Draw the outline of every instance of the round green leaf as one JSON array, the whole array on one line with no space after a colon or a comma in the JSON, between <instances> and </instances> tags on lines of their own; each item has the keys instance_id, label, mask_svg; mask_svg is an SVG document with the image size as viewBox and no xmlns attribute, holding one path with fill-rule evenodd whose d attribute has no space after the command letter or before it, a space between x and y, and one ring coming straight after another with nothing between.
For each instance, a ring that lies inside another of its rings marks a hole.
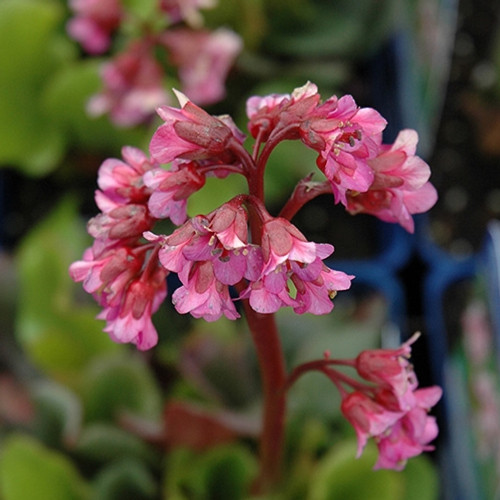
<instances>
[{"instance_id":1,"label":"round green leaf","mask_svg":"<svg viewBox=\"0 0 500 500\"><path fill-rule=\"evenodd\" d=\"M18 434L9 436L4 443L0 463L0 495L3 500L84 500L90 498L88 486L81 477L73 465L61 454L47 448L32 438Z\"/></svg>"}]
</instances>

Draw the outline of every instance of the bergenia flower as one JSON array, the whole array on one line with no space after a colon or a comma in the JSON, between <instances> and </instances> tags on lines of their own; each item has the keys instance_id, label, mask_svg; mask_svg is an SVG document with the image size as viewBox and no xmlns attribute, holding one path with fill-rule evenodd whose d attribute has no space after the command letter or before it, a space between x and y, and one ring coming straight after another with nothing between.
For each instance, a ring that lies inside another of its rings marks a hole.
<instances>
[{"instance_id":1,"label":"bergenia flower","mask_svg":"<svg viewBox=\"0 0 500 500\"><path fill-rule=\"evenodd\" d=\"M151 170L144 175L143 179L145 184L151 191L148 203L148 207L151 214L158 219L164 219L169 218L174 224L179 225L185 222L187 218L186 208L187 206L187 199L194 193L203 187L205 183L205 176L200 171L194 162L184 161L174 161L169 170L158 167Z\"/></svg>"},{"instance_id":2,"label":"bergenia flower","mask_svg":"<svg viewBox=\"0 0 500 500\"><path fill-rule=\"evenodd\" d=\"M417 378L409 361L411 345L417 337L417 334L397 349L380 349L372 351L364 351L351 363L345 363L355 367L359 375L370 383L364 390L359 384L354 392L350 393L343 392L341 410L344 415L354 427L358 440L358 456L360 455L368 439L373 436L379 451L379 458L374 468L386 468L400 470L404 467L406 460L423 452L432 450L433 446L429 444L438 435L438 428L434 417L428 415L429 410L441 399L442 389L436 386L419 389Z\"/></svg>"},{"instance_id":3,"label":"bergenia flower","mask_svg":"<svg viewBox=\"0 0 500 500\"><path fill-rule=\"evenodd\" d=\"M101 73L104 89L99 93L91 97L87 105L87 110L91 116L99 116L109 112L111 120L119 126L130 127L145 122L153 116L157 107L169 103L169 98L163 83L163 70L154 57L151 44L147 42L133 42L125 51L103 66Z\"/></svg>"},{"instance_id":4,"label":"bergenia flower","mask_svg":"<svg viewBox=\"0 0 500 500\"><path fill-rule=\"evenodd\" d=\"M187 22L189 25L197 27L202 24L202 18L199 10L203 8L211 8L215 6L218 0L160 0L159 5L160 9L167 14L170 23L177 23L183 21Z\"/></svg>"},{"instance_id":5,"label":"bergenia flower","mask_svg":"<svg viewBox=\"0 0 500 500\"><path fill-rule=\"evenodd\" d=\"M175 91L182 109L166 106L162 106L156 110L165 123L160 126L154 134L150 143L150 153L153 159L165 165L176 159L199 160L211 161L217 164L231 164L238 160L229 148L232 141L237 141L241 145L243 134L234 132L238 129L229 117L221 118L214 117L193 103L182 93Z\"/></svg>"},{"instance_id":6,"label":"bergenia flower","mask_svg":"<svg viewBox=\"0 0 500 500\"><path fill-rule=\"evenodd\" d=\"M242 42L240 37L230 29L220 28L214 31L180 29L168 30L161 38L162 43L167 47L171 62L178 68L178 72L183 92L195 103L201 105L213 104L223 99L226 93L225 86L225 81L236 57L242 49Z\"/></svg>"},{"instance_id":7,"label":"bergenia flower","mask_svg":"<svg viewBox=\"0 0 500 500\"><path fill-rule=\"evenodd\" d=\"M279 218L272 218L263 224L262 241L262 254L264 261L261 275L258 280L251 282L245 291L241 294L241 298L248 298L251 307L258 312L265 313L275 312L282 307L291 306L297 314L308 312L316 314L324 314L331 311L333 307L331 300L338 290L344 290L350 287L351 277L340 271L334 271L327 268L322 261L333 252L333 246L326 244L320 244L309 242L295 226L285 219Z\"/></svg>"},{"instance_id":8,"label":"bergenia flower","mask_svg":"<svg viewBox=\"0 0 500 500\"><path fill-rule=\"evenodd\" d=\"M437 192L428 180L430 176L430 168L422 159L415 155L418 138L417 133L413 130L402 130L393 145L382 145L377 155L373 158L368 159L368 163L374 174L374 179L369 189L361 193L355 190L347 193L346 200L346 208L351 214L362 213L369 213L385 221L399 223L409 232L414 232L414 222L411 214L422 213L430 209L437 201Z\"/></svg>"},{"instance_id":9,"label":"bergenia flower","mask_svg":"<svg viewBox=\"0 0 500 500\"><path fill-rule=\"evenodd\" d=\"M123 14L121 5L119 0L70 0L69 5L75 16L68 21L67 30L70 36L81 44L84 50L91 54L100 54L108 50L111 42L111 36L115 30L119 27Z\"/></svg>"}]
</instances>

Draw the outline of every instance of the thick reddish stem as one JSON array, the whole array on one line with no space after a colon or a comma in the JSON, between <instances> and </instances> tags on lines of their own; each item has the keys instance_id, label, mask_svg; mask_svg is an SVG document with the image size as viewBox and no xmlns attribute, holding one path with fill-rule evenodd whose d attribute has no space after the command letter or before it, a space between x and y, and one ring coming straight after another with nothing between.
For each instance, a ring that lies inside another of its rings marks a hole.
<instances>
[{"instance_id":1,"label":"thick reddish stem","mask_svg":"<svg viewBox=\"0 0 500 500\"><path fill-rule=\"evenodd\" d=\"M258 493L268 491L277 485L281 478L283 457L286 402L286 395L285 386L287 377L281 343L273 314L263 314L255 312L250 306L248 301L244 301L246 316L256 349L259 362L263 392L263 404L262 427L260 439L260 470L255 487Z\"/></svg>"}]
</instances>

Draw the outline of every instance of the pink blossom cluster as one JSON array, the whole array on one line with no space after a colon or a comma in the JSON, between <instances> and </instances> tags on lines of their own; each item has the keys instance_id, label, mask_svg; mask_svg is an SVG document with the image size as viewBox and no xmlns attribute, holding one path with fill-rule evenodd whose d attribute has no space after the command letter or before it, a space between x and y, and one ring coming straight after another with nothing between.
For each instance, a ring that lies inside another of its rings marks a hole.
<instances>
[{"instance_id":1,"label":"pink blossom cluster","mask_svg":"<svg viewBox=\"0 0 500 500\"><path fill-rule=\"evenodd\" d=\"M245 146L246 137L229 116L212 116L177 91L180 107L162 106L156 110L163 121L150 140L149 155L129 146L122 150L123 160L109 159L100 166L95 200L101 212L88 222L88 231L95 240L82 259L71 265L70 274L104 307L99 317L107 322L105 329L114 341L135 343L139 349L149 349L159 340L151 318L167 295L166 278L171 272L177 275L181 284L170 296L178 313L214 321L224 316L232 321L240 317L239 302L245 302L246 316L266 317L287 306L296 313L329 314L336 293L349 288L353 277L324 264L334 251L332 244L312 242L290 221L303 206L318 195L328 193L351 213L365 212L413 230L412 215L429 209L436 202L436 192L429 181L430 167L415 154L417 135L413 130L402 131L393 145L382 144L382 133L386 122L375 109L358 107L351 96L332 97L322 103L315 84L309 83L290 94L250 98L247 103L248 128L254 140L250 153ZM417 379L408 361L412 339L396 350L363 351L355 360L342 362L328 359L302 366L296 373L318 368L330 377L342 393L342 412L356 429L360 454L370 436L376 440L380 453L377 467L401 468L407 459L431 448L429 444L437 435L437 425L428 412L442 394L439 388L417 389ZM312 175L300 180L278 215L271 215L266 207L264 180L268 157L279 143L295 139L317 152L317 167L326 180L312 181ZM248 192L240 193L207 214L188 215L190 196L203 188L209 175L223 181L228 175L240 175L246 180ZM332 367L336 364L353 366L365 382L354 381ZM158 232L157 222L168 219L174 228L168 235Z\"/></svg>"},{"instance_id":2,"label":"pink blossom cluster","mask_svg":"<svg viewBox=\"0 0 500 500\"><path fill-rule=\"evenodd\" d=\"M212 104L221 100L225 95L224 82L242 46L241 38L231 30L222 28L212 31L203 28L200 9L214 6L215 2L211 0L159 0L153 12L148 13L148 20L127 8L127 4L118 0L71 0L70 7L74 14L67 24L68 34L81 44L82 48L91 55L99 55L111 50L110 59L102 66L101 75L103 89L89 100L87 110L92 117L108 114L115 124L127 127L142 123L152 118L157 107L168 103L171 99L164 83L167 78L173 82L176 74L184 93L200 105ZM122 48L117 53L113 49L113 39L119 35Z\"/></svg>"},{"instance_id":3,"label":"pink blossom cluster","mask_svg":"<svg viewBox=\"0 0 500 500\"><path fill-rule=\"evenodd\" d=\"M177 311L212 321L224 315L232 320L240 316L233 302L236 288L240 299L247 299L252 309L265 315L284 307L291 307L297 313L327 314L332 310L335 293L349 288L352 277L328 267L324 262L335 250L331 244L310 242L290 220L304 204L318 194L329 192L350 211L356 199L356 212L364 211L413 229L411 214L427 209L435 202L436 194L428 179L430 172L426 163L415 155L416 132L403 130L393 146L381 144L381 133L386 121L373 109L356 107L351 96L333 97L322 103L315 85L309 83L290 94L250 98L247 105L250 132L255 138L252 155L244 147L245 137L229 116L212 116L177 91L181 107L161 106L157 111L163 122L150 141L150 158L135 148L123 148L123 160L107 159L100 168L95 202L102 212L89 222L88 230L96 241L82 260L71 267L73 278L84 282L85 290L95 294L106 310L102 317L108 321L107 331L116 339L125 339L124 333L113 330L115 315L130 314L128 309L118 312L117 307L124 304L132 279L145 281L144 276L178 273L182 285L172 296ZM271 216L265 206L263 187L265 164L272 149L282 141L295 139L318 151L318 164L327 181L313 183L310 178L292 193L282 216ZM188 198L203 187L208 176L223 178L231 174L243 175L247 180L249 193L238 195L209 214L188 218ZM165 289L156 284L141 317L148 325L142 330L153 332L147 314L158 307L157 296L165 294ZM179 227L169 235L154 235L155 222L166 218ZM149 340L140 341L142 346L155 344L155 332ZM112 283L108 280L112 261ZM371 201L364 205L363 196Z\"/></svg>"},{"instance_id":4,"label":"pink blossom cluster","mask_svg":"<svg viewBox=\"0 0 500 500\"><path fill-rule=\"evenodd\" d=\"M354 360L345 360L325 359L308 363L297 369L302 372L314 370L321 371L331 379L339 390L342 397L341 411L354 428L357 436L358 446L357 456L360 456L369 438L373 438L380 453L374 469L387 469L402 470L408 459L435 448L430 443L438 436L438 428L435 417L428 415L429 410L441 399L442 391L438 386L419 388L417 378L410 362L411 344L419 337L418 333L396 349L379 349L362 351ZM353 367L362 381L351 378L332 366L341 365Z\"/></svg>"}]
</instances>

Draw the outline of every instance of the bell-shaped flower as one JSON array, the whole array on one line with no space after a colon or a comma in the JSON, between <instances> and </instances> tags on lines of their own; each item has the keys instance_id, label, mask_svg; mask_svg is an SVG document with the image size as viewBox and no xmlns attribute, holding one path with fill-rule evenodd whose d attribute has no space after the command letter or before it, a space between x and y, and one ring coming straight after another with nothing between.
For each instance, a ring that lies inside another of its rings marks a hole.
<instances>
[{"instance_id":1,"label":"bell-shaped flower","mask_svg":"<svg viewBox=\"0 0 500 500\"><path fill-rule=\"evenodd\" d=\"M200 173L193 162L183 161L172 162L172 167L168 170L158 167L151 170L144 175L144 183L151 191L148 203L148 207L151 214L158 219L164 219L169 218L174 224L179 225L185 222L187 218L186 207L189 196L202 188L205 183L205 176Z\"/></svg>"},{"instance_id":2,"label":"bell-shaped flower","mask_svg":"<svg viewBox=\"0 0 500 500\"><path fill-rule=\"evenodd\" d=\"M143 175L148 171L157 165L150 160L142 151L133 147L127 146L122 148L122 154L123 160L112 158L106 160L99 166L97 183L100 189L108 199L117 204L138 203L147 203L150 193L143 180ZM106 211L102 207L101 210Z\"/></svg>"},{"instance_id":3,"label":"bell-shaped flower","mask_svg":"<svg viewBox=\"0 0 500 500\"><path fill-rule=\"evenodd\" d=\"M437 200L437 192L428 180L430 176L430 168L422 159L415 155L418 136L414 130L402 130L392 146L382 145L377 156L369 159L368 163L374 174L374 179L369 189L364 192L354 189L346 195L346 208L351 214L362 213L369 213L385 221L398 223L410 232L414 232L414 223L412 215L424 212L431 208Z\"/></svg>"},{"instance_id":4,"label":"bell-shaped flower","mask_svg":"<svg viewBox=\"0 0 500 500\"><path fill-rule=\"evenodd\" d=\"M158 107L157 112L164 122L155 132L150 143L150 152L152 157L160 163L166 164L176 159L201 160L209 160L216 164L232 164L239 161L237 156L231 152L229 146L232 141L242 142L242 135L229 117L219 118L211 115L193 103L182 93L175 91L182 109L166 106Z\"/></svg>"},{"instance_id":5,"label":"bell-shaped flower","mask_svg":"<svg viewBox=\"0 0 500 500\"><path fill-rule=\"evenodd\" d=\"M228 286L223 284L216 279L211 261L200 261L193 264L189 267L188 272L181 273L180 277L183 285L175 291L172 297L172 301L177 311L182 314L190 313L194 318L202 318L210 322L218 320L223 315L232 320L240 317L229 294Z\"/></svg>"}]
</instances>

